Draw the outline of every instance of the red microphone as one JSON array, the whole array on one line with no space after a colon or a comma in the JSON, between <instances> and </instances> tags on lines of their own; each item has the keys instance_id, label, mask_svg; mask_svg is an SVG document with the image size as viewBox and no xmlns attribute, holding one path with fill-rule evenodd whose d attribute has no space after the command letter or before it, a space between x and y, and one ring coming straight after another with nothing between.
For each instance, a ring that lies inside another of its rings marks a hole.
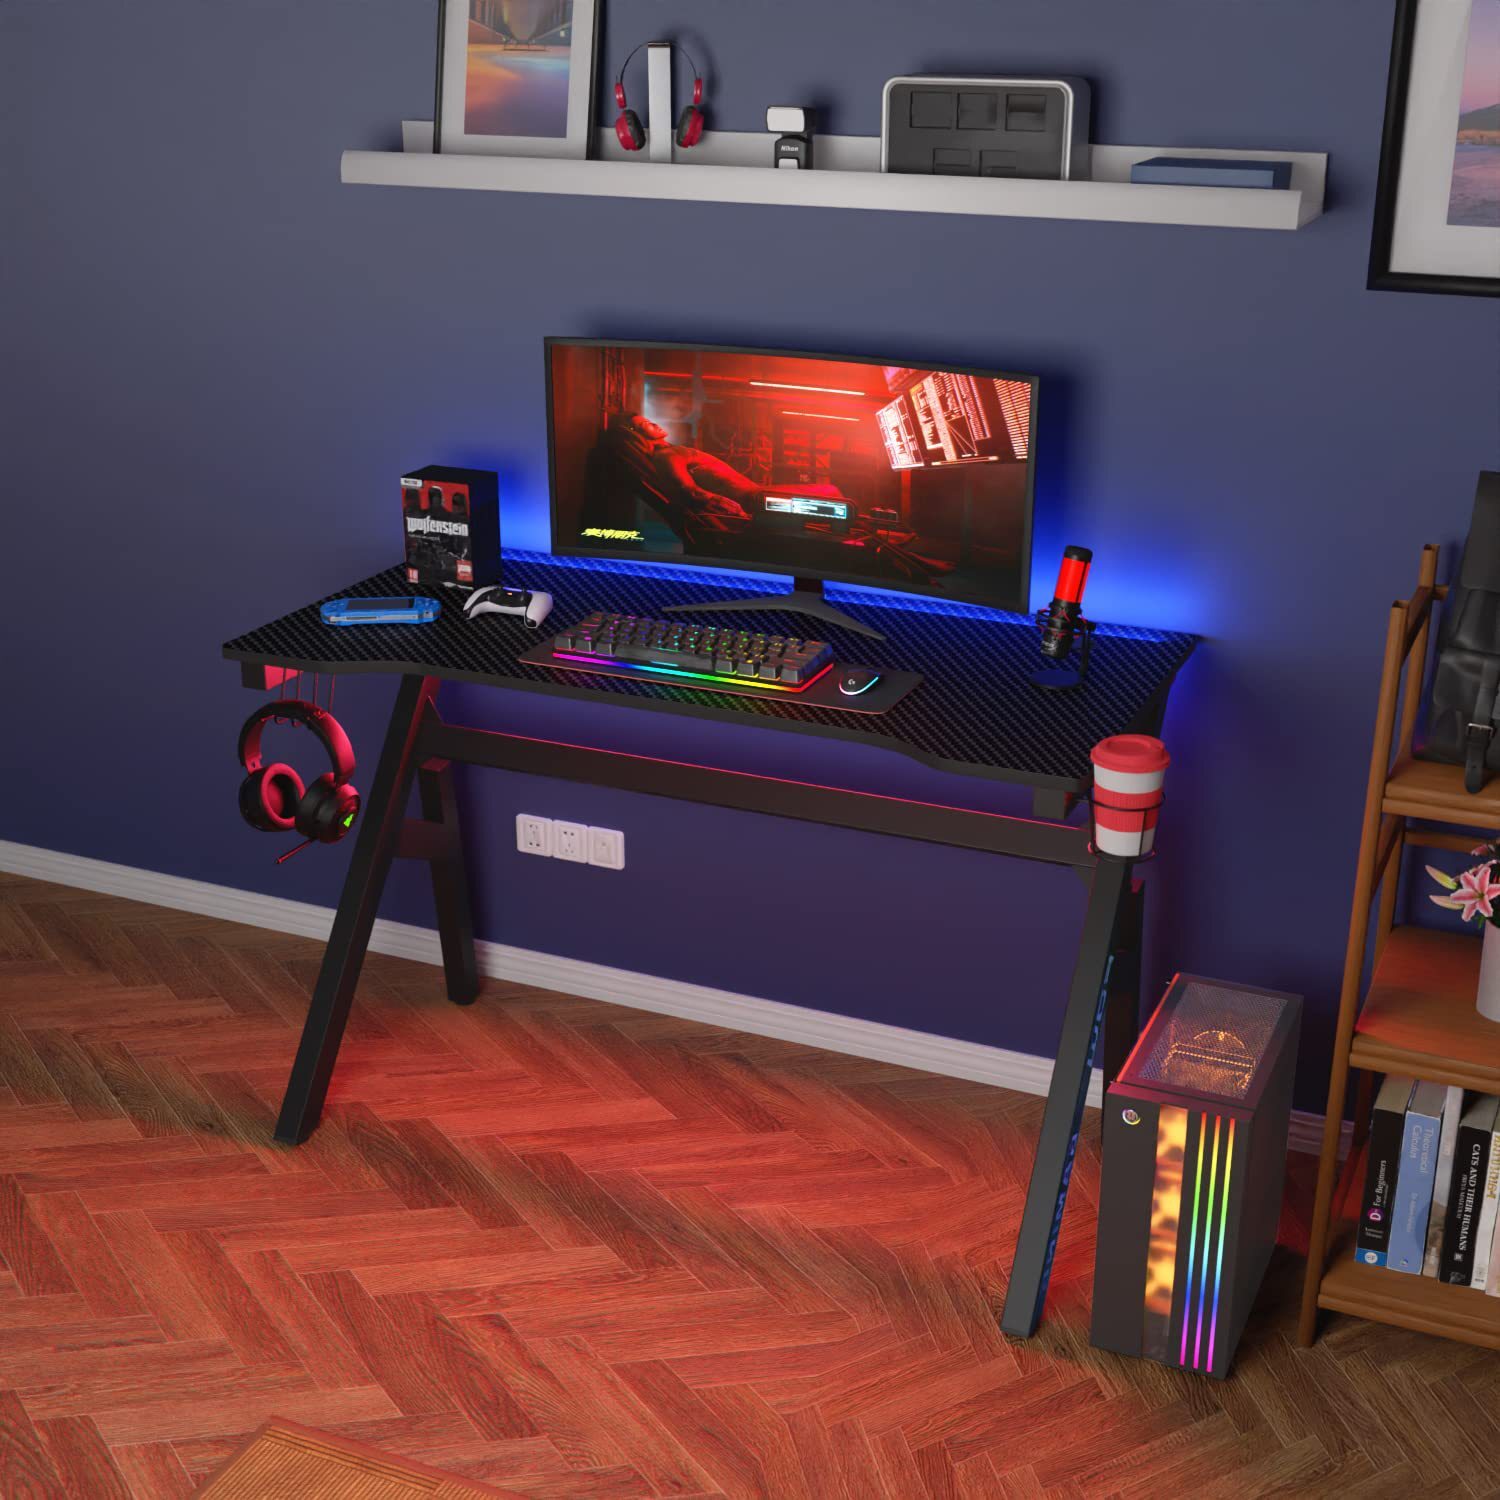
<instances>
[{"instance_id":1,"label":"red microphone","mask_svg":"<svg viewBox=\"0 0 1500 1500\"><path fill-rule=\"evenodd\" d=\"M1081 614L1081 604L1093 556L1091 549L1079 546L1067 546L1064 551L1053 599L1040 621L1042 629L1041 652L1051 660L1063 660L1071 651Z\"/></svg>"}]
</instances>

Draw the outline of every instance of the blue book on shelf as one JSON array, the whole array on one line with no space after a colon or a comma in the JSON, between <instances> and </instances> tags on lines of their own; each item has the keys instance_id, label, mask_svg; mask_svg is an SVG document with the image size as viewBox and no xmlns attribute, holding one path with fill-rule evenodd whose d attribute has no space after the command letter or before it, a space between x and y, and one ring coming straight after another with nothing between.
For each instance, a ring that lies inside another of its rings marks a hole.
<instances>
[{"instance_id":1,"label":"blue book on shelf","mask_svg":"<svg viewBox=\"0 0 1500 1500\"><path fill-rule=\"evenodd\" d=\"M1422 1272L1438 1151L1440 1127L1447 1091L1442 1084L1422 1081L1414 1088L1406 1112L1387 1258L1387 1268L1418 1275Z\"/></svg>"},{"instance_id":2,"label":"blue book on shelf","mask_svg":"<svg viewBox=\"0 0 1500 1500\"><path fill-rule=\"evenodd\" d=\"M1285 189L1291 186L1292 164L1286 161L1250 160L1231 158L1158 156L1132 164L1130 181L1140 183Z\"/></svg>"}]
</instances>

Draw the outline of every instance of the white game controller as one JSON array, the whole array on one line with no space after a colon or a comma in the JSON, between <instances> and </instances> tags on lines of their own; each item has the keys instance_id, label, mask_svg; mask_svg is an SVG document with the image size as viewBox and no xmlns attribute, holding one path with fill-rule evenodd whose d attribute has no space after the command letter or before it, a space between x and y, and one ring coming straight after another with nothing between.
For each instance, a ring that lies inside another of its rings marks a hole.
<instances>
[{"instance_id":1,"label":"white game controller","mask_svg":"<svg viewBox=\"0 0 1500 1500\"><path fill-rule=\"evenodd\" d=\"M531 629L537 629L550 613L553 605L552 596L546 592L507 588L496 584L477 589L469 595L463 606L465 617L471 620L487 614L523 615L526 626Z\"/></svg>"}]
</instances>

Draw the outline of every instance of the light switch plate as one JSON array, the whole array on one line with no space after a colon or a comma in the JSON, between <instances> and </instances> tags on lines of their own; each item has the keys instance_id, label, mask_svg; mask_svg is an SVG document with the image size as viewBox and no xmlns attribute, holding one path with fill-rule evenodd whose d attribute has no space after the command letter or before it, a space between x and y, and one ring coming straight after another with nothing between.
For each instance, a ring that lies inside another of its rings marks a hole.
<instances>
[{"instance_id":1,"label":"light switch plate","mask_svg":"<svg viewBox=\"0 0 1500 1500\"><path fill-rule=\"evenodd\" d=\"M625 844L623 831L591 826L588 830L588 860L591 865L606 869L619 870L625 867Z\"/></svg>"}]
</instances>

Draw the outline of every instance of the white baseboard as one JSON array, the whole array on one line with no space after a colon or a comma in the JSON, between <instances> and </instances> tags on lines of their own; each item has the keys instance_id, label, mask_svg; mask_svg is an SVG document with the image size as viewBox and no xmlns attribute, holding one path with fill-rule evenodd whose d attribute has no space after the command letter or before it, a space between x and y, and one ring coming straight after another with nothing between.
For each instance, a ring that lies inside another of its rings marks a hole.
<instances>
[{"instance_id":1,"label":"white baseboard","mask_svg":"<svg viewBox=\"0 0 1500 1500\"><path fill-rule=\"evenodd\" d=\"M490 977L663 1014L1036 1095L1046 1094L1054 1064L1048 1058L622 969L509 945L480 941L476 944L478 968ZM327 939L335 913L324 907L0 840L0 871L296 935ZM371 937L371 950L434 965L442 963L436 930L378 918ZM1320 1149L1323 1116L1294 1110L1288 1148L1314 1154ZM1101 1104L1101 1075L1094 1070L1086 1100L1091 1107Z\"/></svg>"}]
</instances>

